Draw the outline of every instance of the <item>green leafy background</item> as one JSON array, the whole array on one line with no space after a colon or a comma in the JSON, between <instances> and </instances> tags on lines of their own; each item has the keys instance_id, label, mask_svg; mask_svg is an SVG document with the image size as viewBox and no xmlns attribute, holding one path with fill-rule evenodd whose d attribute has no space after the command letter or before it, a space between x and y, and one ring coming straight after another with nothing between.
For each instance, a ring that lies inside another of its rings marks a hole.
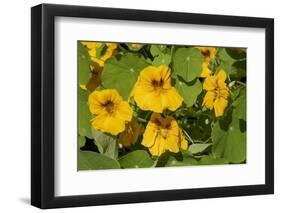
<instances>
[{"instance_id":1,"label":"green leafy background","mask_svg":"<svg viewBox=\"0 0 281 213\"><path fill-rule=\"evenodd\" d=\"M227 83L230 89L229 103L222 117L216 118L213 111L202 107L202 102L206 92L202 89L204 79L200 77L204 60L204 56L197 47L190 46L160 45L142 44L136 48L129 44L120 43L115 54L104 63L101 80L102 84L96 89L112 88L117 90L124 100L128 100L129 96L141 70L149 65L158 66L164 64L170 67L172 71L172 83L184 100L184 105L174 112L169 112L177 121L186 134L189 145L188 150L177 153L166 152L159 157L152 156L147 149L141 145L141 134L135 144L129 147L123 147L118 144L118 137L103 133L93 128L90 123L93 115L89 112L88 97L91 91L84 90L79 86L87 84L91 76L90 58L85 46L78 42L78 158L78 170L114 169L127 168L142 168L223 164L229 164L246 163L246 155L247 151L246 136L247 117L246 112L246 49L240 48L217 48L216 56L209 64L209 68L215 73L224 68L227 74ZM133 114L143 120L149 120L151 113L136 109ZM144 129L146 124L141 123Z\"/></svg>"}]
</instances>

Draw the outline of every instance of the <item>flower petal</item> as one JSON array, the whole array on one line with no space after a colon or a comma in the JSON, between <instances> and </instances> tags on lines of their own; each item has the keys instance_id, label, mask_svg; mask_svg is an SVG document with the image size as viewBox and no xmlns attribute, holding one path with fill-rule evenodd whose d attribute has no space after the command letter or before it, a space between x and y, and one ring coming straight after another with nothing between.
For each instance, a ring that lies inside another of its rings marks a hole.
<instances>
[{"instance_id":1,"label":"flower petal","mask_svg":"<svg viewBox=\"0 0 281 213\"><path fill-rule=\"evenodd\" d=\"M226 99L222 98L219 98L215 100L214 105L215 113L216 117L219 117L223 115L224 111L227 106L228 102Z\"/></svg>"},{"instance_id":2,"label":"flower petal","mask_svg":"<svg viewBox=\"0 0 281 213\"><path fill-rule=\"evenodd\" d=\"M132 111L131 107L130 106L127 102L123 101L121 103L117 105L115 109L115 113L116 117L122 120L127 121L131 121L133 112Z\"/></svg>"},{"instance_id":3,"label":"flower petal","mask_svg":"<svg viewBox=\"0 0 281 213\"><path fill-rule=\"evenodd\" d=\"M151 147L149 149L150 153L154 156L159 156L165 152L166 151L165 144L165 140L160 136L158 136L155 141L155 144Z\"/></svg>"},{"instance_id":4,"label":"flower petal","mask_svg":"<svg viewBox=\"0 0 281 213\"><path fill-rule=\"evenodd\" d=\"M135 94L134 98L138 106L143 110L150 110L156 112L162 113L164 109L164 108L162 105L161 96L155 91L148 91L146 88L142 87L137 88L139 89L135 89Z\"/></svg>"},{"instance_id":5,"label":"flower petal","mask_svg":"<svg viewBox=\"0 0 281 213\"><path fill-rule=\"evenodd\" d=\"M117 118L108 114L107 111L96 116L92 119L92 124L94 128L103 132L109 133L113 135L116 135L125 130L125 121Z\"/></svg>"},{"instance_id":6,"label":"flower petal","mask_svg":"<svg viewBox=\"0 0 281 213\"><path fill-rule=\"evenodd\" d=\"M204 78L209 77L212 73L212 72L209 68L209 66L208 68L209 62L208 61L204 61L202 65L202 70L201 77Z\"/></svg>"},{"instance_id":7,"label":"flower petal","mask_svg":"<svg viewBox=\"0 0 281 213\"><path fill-rule=\"evenodd\" d=\"M217 83L219 88L222 89L227 89L227 85L226 85L225 81L227 77L227 76L224 70L222 69L217 73L216 78L217 76Z\"/></svg>"},{"instance_id":8,"label":"flower petal","mask_svg":"<svg viewBox=\"0 0 281 213\"><path fill-rule=\"evenodd\" d=\"M142 145L146 146L147 147L152 147L154 145L157 135L157 130L154 124L150 122L149 122L147 126L143 135Z\"/></svg>"},{"instance_id":9,"label":"flower petal","mask_svg":"<svg viewBox=\"0 0 281 213\"><path fill-rule=\"evenodd\" d=\"M100 96L100 93L95 91L91 93L88 98L89 108L90 112L93 114L98 114L104 112L105 110L103 106L104 102L105 104L106 98L105 100L103 96Z\"/></svg>"},{"instance_id":10,"label":"flower petal","mask_svg":"<svg viewBox=\"0 0 281 213\"><path fill-rule=\"evenodd\" d=\"M219 93L220 91L220 97L227 99L228 95L229 95L229 91L228 88L224 88L226 89L220 89Z\"/></svg>"},{"instance_id":11,"label":"flower petal","mask_svg":"<svg viewBox=\"0 0 281 213\"><path fill-rule=\"evenodd\" d=\"M170 152L177 153L179 152L179 137L174 135L169 135L166 139L165 141L165 145L166 149L170 151Z\"/></svg>"},{"instance_id":12,"label":"flower petal","mask_svg":"<svg viewBox=\"0 0 281 213\"><path fill-rule=\"evenodd\" d=\"M208 108L209 109L213 109L215 96L216 95L215 92L211 91L208 91L205 96L203 101L202 105Z\"/></svg>"},{"instance_id":13,"label":"flower petal","mask_svg":"<svg viewBox=\"0 0 281 213\"><path fill-rule=\"evenodd\" d=\"M163 94L162 92L161 96L161 100L163 108L164 109L168 108L169 110L174 111L176 110L182 105L183 99L178 93L174 87L173 87L165 91L167 92Z\"/></svg>"},{"instance_id":14,"label":"flower petal","mask_svg":"<svg viewBox=\"0 0 281 213\"><path fill-rule=\"evenodd\" d=\"M214 76L210 76L208 77L204 80L203 87L204 90L211 91L215 89L216 87L216 77Z\"/></svg>"}]
</instances>

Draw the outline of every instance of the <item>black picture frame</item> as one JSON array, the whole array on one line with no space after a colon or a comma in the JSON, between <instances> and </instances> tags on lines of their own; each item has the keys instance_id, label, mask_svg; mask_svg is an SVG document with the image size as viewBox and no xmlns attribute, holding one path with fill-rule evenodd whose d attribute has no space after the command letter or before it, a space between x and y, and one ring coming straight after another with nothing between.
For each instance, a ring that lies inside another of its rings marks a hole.
<instances>
[{"instance_id":1,"label":"black picture frame","mask_svg":"<svg viewBox=\"0 0 281 213\"><path fill-rule=\"evenodd\" d=\"M190 199L254 195L274 193L274 77L274 19L266 18L243 17L172 12L118 9L95 7L42 4L31 8L31 115L31 204L43 209L50 208L71 207L97 205L131 203L162 201ZM56 197L54 194L55 185L54 156L55 107L54 62L55 57L54 36L54 24L55 18L60 16L67 17L94 18L120 20L127 20L153 22L176 23L207 25L230 26L257 28L261 28L265 29L266 37L265 62L265 92L266 96L265 125L265 184L257 185L235 186L216 187L210 188L186 189L121 193L69 196L64 196Z\"/></svg>"}]
</instances>

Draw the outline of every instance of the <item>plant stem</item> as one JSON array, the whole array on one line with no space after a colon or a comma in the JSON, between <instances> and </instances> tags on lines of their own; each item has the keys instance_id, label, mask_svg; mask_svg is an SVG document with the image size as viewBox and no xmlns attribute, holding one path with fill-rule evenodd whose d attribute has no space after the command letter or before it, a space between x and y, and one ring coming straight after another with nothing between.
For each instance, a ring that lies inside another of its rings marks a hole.
<instances>
[{"instance_id":1,"label":"plant stem","mask_svg":"<svg viewBox=\"0 0 281 213\"><path fill-rule=\"evenodd\" d=\"M208 139L204 141L198 140L194 140L194 143L206 143L212 138L208 138Z\"/></svg>"},{"instance_id":2,"label":"plant stem","mask_svg":"<svg viewBox=\"0 0 281 213\"><path fill-rule=\"evenodd\" d=\"M236 83L242 85L242 86L246 86L246 84L240 81L236 81Z\"/></svg>"},{"instance_id":3,"label":"plant stem","mask_svg":"<svg viewBox=\"0 0 281 213\"><path fill-rule=\"evenodd\" d=\"M190 135L182 128L182 130L187 137L189 141L193 144L194 142Z\"/></svg>"},{"instance_id":4,"label":"plant stem","mask_svg":"<svg viewBox=\"0 0 281 213\"><path fill-rule=\"evenodd\" d=\"M147 123L148 121L142 118L138 117L138 120L141 122Z\"/></svg>"}]
</instances>

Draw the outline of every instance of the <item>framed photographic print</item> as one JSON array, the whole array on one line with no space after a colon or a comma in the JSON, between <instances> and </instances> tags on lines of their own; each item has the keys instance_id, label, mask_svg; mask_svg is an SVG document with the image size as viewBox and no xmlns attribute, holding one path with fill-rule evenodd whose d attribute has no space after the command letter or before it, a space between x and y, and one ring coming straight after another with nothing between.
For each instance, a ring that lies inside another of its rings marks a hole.
<instances>
[{"instance_id":1,"label":"framed photographic print","mask_svg":"<svg viewBox=\"0 0 281 213\"><path fill-rule=\"evenodd\" d=\"M31 8L32 65L31 69L32 107L31 204L41 208L51 208L129 203L268 194L273 193L274 187L274 19L261 18L122 9L42 4Z\"/></svg>"}]
</instances>

